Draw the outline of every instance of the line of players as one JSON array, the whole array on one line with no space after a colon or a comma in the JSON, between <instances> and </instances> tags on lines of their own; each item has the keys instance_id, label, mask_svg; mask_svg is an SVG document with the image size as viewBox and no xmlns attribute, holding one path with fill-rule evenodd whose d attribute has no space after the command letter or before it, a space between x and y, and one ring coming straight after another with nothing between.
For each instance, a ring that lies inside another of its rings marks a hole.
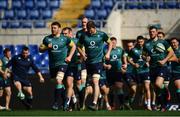
<instances>
[{"instance_id":1,"label":"line of players","mask_svg":"<svg viewBox=\"0 0 180 117\"><path fill-rule=\"evenodd\" d=\"M40 52L48 51L49 57L49 66L51 78L55 80L54 101L52 108L57 111L60 106L58 101L62 97L63 105L63 109L68 111L71 110L71 103L77 103L76 93L79 97L80 108L84 110L85 108L85 102L88 94L93 94L93 98L92 103L87 107L92 110L98 110L99 97L103 97L107 111L113 109L111 108L116 106L114 99L115 94L120 102L120 108L127 107L128 109L132 109L130 105L133 103L136 93L137 85L141 84L144 88L144 95L145 109L150 110L155 109L155 94L161 106L161 112L166 110L167 101L169 101L169 92L167 87L164 83L164 80L168 80L169 76L167 64L168 61L172 61L172 72L175 84L177 88L177 95L180 100L180 69L179 60L180 52L177 38L172 38L171 41L172 48L166 41L158 38L158 31L156 27L149 27L149 33L150 39L145 42L145 38L141 36L137 37L136 45L132 42L128 42L126 51L119 47L116 47L117 39L113 37L109 39L106 33L97 30L93 21L88 21L88 18L82 18L82 30L78 31L75 39L73 36L72 29L67 27L63 29L61 34L61 25L57 22L53 22L51 25L51 30L52 34L44 38L43 41L39 48ZM26 107L32 108L32 98L33 100L32 90L30 82L26 79L29 67L35 68L34 69L40 78L40 82L44 82L44 79L28 54L29 50L25 47L20 55L13 57L12 59L6 67L12 66L12 71L15 85L18 90L18 96ZM2 75L1 86L1 91L5 90L7 92L6 105L5 109L9 110L9 104L11 91L5 80L9 71L8 69L4 69L5 64L3 58L0 71ZM125 98L123 87L123 80L126 81L130 89L130 94L128 98ZM22 88L30 94L25 101L25 96L22 90ZM154 92L150 92L150 84L154 85ZM5 58L9 58L7 55L6 49L4 52ZM74 79L76 82L76 87L74 84ZM152 93L154 98L151 100ZM104 41L108 44L105 46ZM75 86L77 90L73 90ZM19 73L23 71L24 74ZM18 67L22 65L22 68Z\"/></svg>"}]
</instances>

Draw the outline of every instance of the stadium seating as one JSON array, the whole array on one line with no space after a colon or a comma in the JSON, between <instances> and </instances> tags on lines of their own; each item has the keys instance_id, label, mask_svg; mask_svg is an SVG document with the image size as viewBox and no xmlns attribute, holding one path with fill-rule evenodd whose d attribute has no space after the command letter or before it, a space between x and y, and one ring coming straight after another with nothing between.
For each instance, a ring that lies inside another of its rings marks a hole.
<instances>
[{"instance_id":1,"label":"stadium seating","mask_svg":"<svg viewBox=\"0 0 180 117\"><path fill-rule=\"evenodd\" d=\"M7 9L8 7L8 5L7 0L1 0L0 3L0 10L3 9Z\"/></svg>"}]
</instances>

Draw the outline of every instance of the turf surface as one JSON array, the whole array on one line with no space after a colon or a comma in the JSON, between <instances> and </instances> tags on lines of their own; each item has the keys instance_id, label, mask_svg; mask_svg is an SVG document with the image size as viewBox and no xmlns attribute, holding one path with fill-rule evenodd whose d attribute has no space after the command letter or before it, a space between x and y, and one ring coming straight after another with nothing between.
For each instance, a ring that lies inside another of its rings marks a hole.
<instances>
[{"instance_id":1,"label":"turf surface","mask_svg":"<svg viewBox=\"0 0 180 117\"><path fill-rule=\"evenodd\" d=\"M78 111L68 112L60 111L44 110L16 110L12 111L2 111L0 112L0 116L177 116L179 115L180 117L180 111L172 111L160 112L139 110L127 111Z\"/></svg>"}]
</instances>

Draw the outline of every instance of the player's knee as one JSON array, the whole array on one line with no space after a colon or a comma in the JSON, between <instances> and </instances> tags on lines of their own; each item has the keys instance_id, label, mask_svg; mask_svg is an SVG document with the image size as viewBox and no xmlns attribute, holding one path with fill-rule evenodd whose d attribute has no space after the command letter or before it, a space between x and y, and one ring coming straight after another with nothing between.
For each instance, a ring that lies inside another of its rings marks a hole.
<instances>
[{"instance_id":1,"label":"player's knee","mask_svg":"<svg viewBox=\"0 0 180 117\"><path fill-rule=\"evenodd\" d=\"M99 81L100 77L100 74L93 74L92 79L93 77L93 81Z\"/></svg>"},{"instance_id":2,"label":"player's knee","mask_svg":"<svg viewBox=\"0 0 180 117\"><path fill-rule=\"evenodd\" d=\"M82 70L81 73L81 79L85 80L87 77L87 70Z\"/></svg>"},{"instance_id":3,"label":"player's knee","mask_svg":"<svg viewBox=\"0 0 180 117\"><path fill-rule=\"evenodd\" d=\"M64 72L59 71L57 74L56 79L58 81L62 81L64 77Z\"/></svg>"}]
</instances>

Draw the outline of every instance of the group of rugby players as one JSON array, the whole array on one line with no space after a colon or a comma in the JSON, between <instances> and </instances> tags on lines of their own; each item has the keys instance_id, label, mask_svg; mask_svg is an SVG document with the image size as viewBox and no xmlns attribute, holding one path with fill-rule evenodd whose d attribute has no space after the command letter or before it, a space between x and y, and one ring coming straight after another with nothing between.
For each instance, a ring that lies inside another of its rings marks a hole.
<instances>
[{"instance_id":1,"label":"group of rugby players","mask_svg":"<svg viewBox=\"0 0 180 117\"><path fill-rule=\"evenodd\" d=\"M153 26L149 27L149 35L150 39L147 39L142 36L138 36L135 42L132 41L128 42L126 50L119 47L117 47L117 39L114 37L109 38L106 33L97 30L94 21L89 21L86 17L82 17L82 29L77 32L75 37L70 27L66 27L61 30L61 25L57 22L53 22L51 25L51 35L46 36L43 40L42 44L39 47L39 51L42 52L48 51L49 57L49 69L51 78L55 81L54 100L52 108L53 110L57 110L62 107L64 111L72 111L73 107L78 104L78 109L82 110L86 109L88 95L92 95L92 99L87 107L91 110L98 110L105 107L107 110L122 109L127 108L125 109L133 110L132 105L134 102L137 90L138 87L142 93L142 99L144 103L144 108L147 110L157 110L157 106L162 111L166 111L168 103L170 102L170 93L168 86L171 77L172 78L177 90L176 91L178 101L180 102L180 53L179 42L177 38L170 39L170 44L164 39L165 35ZM6 107L0 106L0 109L4 109L9 110L9 105L11 94L11 90L8 81L9 73L11 73L14 80L14 83L18 91L18 97L28 109L32 108L32 101L33 97L31 83L26 78L30 67L32 67L38 75L42 84L44 79L39 70L34 63L32 59L28 54L29 50L27 47L24 47L21 54L15 56L9 61L10 58L9 49L4 49L4 56L1 60L1 68L0 72L1 76L0 84L1 90L0 94L2 95L4 90L6 93ZM28 93L28 96L25 96L22 89ZM124 83L126 83L128 88L124 90ZM58 102L61 98L62 105ZM12 66L12 70L9 70L10 66ZM119 101L119 104L115 103Z\"/></svg>"}]
</instances>

